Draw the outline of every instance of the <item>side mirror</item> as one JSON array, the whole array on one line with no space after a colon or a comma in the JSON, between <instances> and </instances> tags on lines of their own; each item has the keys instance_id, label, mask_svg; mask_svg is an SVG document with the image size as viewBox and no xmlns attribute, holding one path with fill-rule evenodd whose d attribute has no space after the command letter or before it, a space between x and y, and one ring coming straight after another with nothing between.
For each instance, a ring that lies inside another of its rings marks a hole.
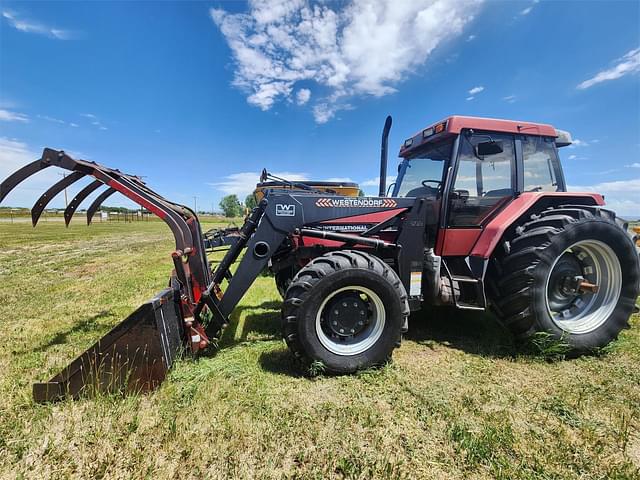
<instances>
[{"instance_id":1,"label":"side mirror","mask_svg":"<svg viewBox=\"0 0 640 480\"><path fill-rule=\"evenodd\" d=\"M263 169L260 176L260 183L266 182L268 178L268 173L266 169L267 168L263 168Z\"/></svg>"},{"instance_id":2,"label":"side mirror","mask_svg":"<svg viewBox=\"0 0 640 480\"><path fill-rule=\"evenodd\" d=\"M474 147L475 151L477 157L483 157L498 154L503 152L503 146L502 142L490 141L486 141L488 142L483 142L478 144Z\"/></svg>"}]
</instances>

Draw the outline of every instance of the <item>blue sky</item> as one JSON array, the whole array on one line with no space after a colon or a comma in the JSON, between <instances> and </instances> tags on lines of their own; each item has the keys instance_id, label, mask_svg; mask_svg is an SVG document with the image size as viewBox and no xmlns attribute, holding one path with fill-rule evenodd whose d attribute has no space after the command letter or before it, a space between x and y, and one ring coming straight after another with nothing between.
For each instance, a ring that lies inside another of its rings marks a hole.
<instances>
[{"instance_id":1,"label":"blue sky","mask_svg":"<svg viewBox=\"0 0 640 480\"><path fill-rule=\"evenodd\" d=\"M391 171L395 171L394 155L403 140L419 129L452 113L545 122L572 133L577 145L562 150L566 177L571 188L603 192L611 206L624 215L640 216L640 3L607 1L573 2L548 1L489 2L445 0L312 2L301 0L275 0L259 2L2 2L0 24L0 177L36 158L45 146L63 149L75 155L146 177L148 184L173 200L193 205L195 195L199 209L211 210L227 192L247 195L263 167L291 178L348 179L361 183L367 192L374 195L378 171L380 131L386 114L393 114ZM28 206L59 176L46 170L20 187L5 200L7 205ZM125 199L112 200L108 204L127 205ZM64 200L58 197L51 205L62 206Z\"/></svg>"}]
</instances>

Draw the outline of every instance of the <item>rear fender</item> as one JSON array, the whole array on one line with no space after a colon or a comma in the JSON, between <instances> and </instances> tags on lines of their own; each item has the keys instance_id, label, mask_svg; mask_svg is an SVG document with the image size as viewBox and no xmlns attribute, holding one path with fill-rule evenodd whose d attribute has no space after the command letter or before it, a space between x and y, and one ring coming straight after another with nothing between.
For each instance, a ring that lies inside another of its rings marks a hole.
<instances>
[{"instance_id":1,"label":"rear fender","mask_svg":"<svg viewBox=\"0 0 640 480\"><path fill-rule=\"evenodd\" d=\"M486 224L470 252L470 256L486 259L490 258L505 232L517 223L523 217L555 205L566 204L596 205L601 206L605 204L604 199L600 194L591 193L556 192L544 193L525 192L516 198Z\"/></svg>"}]
</instances>

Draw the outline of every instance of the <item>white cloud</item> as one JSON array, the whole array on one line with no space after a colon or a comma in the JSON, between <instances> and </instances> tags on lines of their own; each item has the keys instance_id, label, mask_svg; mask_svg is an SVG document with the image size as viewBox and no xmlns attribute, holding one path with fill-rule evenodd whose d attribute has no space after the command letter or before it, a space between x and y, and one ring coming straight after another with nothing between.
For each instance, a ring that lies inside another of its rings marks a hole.
<instances>
[{"instance_id":1,"label":"white cloud","mask_svg":"<svg viewBox=\"0 0 640 480\"><path fill-rule=\"evenodd\" d=\"M503 100L509 103L514 103L516 100L516 95L509 95L501 98L503 99Z\"/></svg>"},{"instance_id":2,"label":"white cloud","mask_svg":"<svg viewBox=\"0 0 640 480\"><path fill-rule=\"evenodd\" d=\"M236 194L240 200L244 200L247 195L254 191L256 185L260 179L260 174L255 172L240 172L225 176L221 182L210 182L209 185L222 192L226 195L231 194ZM306 173L281 172L275 173L274 171L273 175L291 181L300 181L309 180Z\"/></svg>"},{"instance_id":3,"label":"white cloud","mask_svg":"<svg viewBox=\"0 0 640 480\"><path fill-rule=\"evenodd\" d=\"M33 161L38 158L38 155L34 154L27 146L26 144L15 139L11 139L6 137L0 137L0 178L4 179L16 170L28 163Z\"/></svg>"},{"instance_id":4,"label":"white cloud","mask_svg":"<svg viewBox=\"0 0 640 480\"><path fill-rule=\"evenodd\" d=\"M3 202L2 206L31 207L38 197L59 179L55 174L54 169L48 168L21 183L7 196ZM41 152L37 153L25 143L15 139L4 137L0 137L0 182L16 171L27 164L32 162L39 158Z\"/></svg>"},{"instance_id":5,"label":"white cloud","mask_svg":"<svg viewBox=\"0 0 640 480\"><path fill-rule=\"evenodd\" d=\"M73 38L73 32L70 31L49 26L39 22L22 18L15 12L4 10L2 12L2 16L11 26L20 31L27 33L33 33L48 36L46 37L62 40L67 40Z\"/></svg>"},{"instance_id":6,"label":"white cloud","mask_svg":"<svg viewBox=\"0 0 640 480\"><path fill-rule=\"evenodd\" d=\"M87 118L93 126L94 126L100 130L108 130L108 128L101 123L101 122L96 115L89 113L83 113L79 115L86 118Z\"/></svg>"},{"instance_id":7,"label":"white cloud","mask_svg":"<svg viewBox=\"0 0 640 480\"><path fill-rule=\"evenodd\" d=\"M353 0L346 4L325 2L313 3L308 0L250 0L248 13L233 14L221 9L212 8L209 13L215 24L219 27L231 50L235 61L234 85L246 92L248 103L267 111L278 101L290 99L299 81L315 82L325 93L316 99L312 109L316 122L323 123L334 117L337 112L349 107L349 98L369 95L378 97L394 92L396 85L425 63L436 47L462 33L466 24L473 18L482 0L420 0L395 2L391 0Z\"/></svg>"},{"instance_id":8,"label":"white cloud","mask_svg":"<svg viewBox=\"0 0 640 480\"><path fill-rule=\"evenodd\" d=\"M297 94L296 95L296 101L298 105L305 105L309 100L311 96L311 91L308 89L303 89L305 88L298 90Z\"/></svg>"},{"instance_id":9,"label":"white cloud","mask_svg":"<svg viewBox=\"0 0 640 480\"><path fill-rule=\"evenodd\" d=\"M569 160L573 160L577 158L577 155L569 155L568 158Z\"/></svg>"},{"instance_id":10,"label":"white cloud","mask_svg":"<svg viewBox=\"0 0 640 480\"><path fill-rule=\"evenodd\" d=\"M472 100L476 97L474 96L469 96L465 98L467 99L465 100L470 101Z\"/></svg>"},{"instance_id":11,"label":"white cloud","mask_svg":"<svg viewBox=\"0 0 640 480\"><path fill-rule=\"evenodd\" d=\"M472 34L467 37L466 41L469 42L473 41L476 37L477 36Z\"/></svg>"},{"instance_id":12,"label":"white cloud","mask_svg":"<svg viewBox=\"0 0 640 480\"><path fill-rule=\"evenodd\" d=\"M633 219L640 218L640 178L635 179L604 182L593 185L583 186L568 186L568 191L579 192L591 192L604 194L607 207L615 211L620 216L627 216Z\"/></svg>"},{"instance_id":13,"label":"white cloud","mask_svg":"<svg viewBox=\"0 0 640 480\"><path fill-rule=\"evenodd\" d=\"M484 87L482 86L477 86L472 88L467 92L471 95L475 95L484 91Z\"/></svg>"},{"instance_id":14,"label":"white cloud","mask_svg":"<svg viewBox=\"0 0 640 480\"><path fill-rule=\"evenodd\" d=\"M622 57L616 60L617 63L613 67L598 73L593 77L580 83L577 87L579 89L586 89L603 82L617 79L629 74L635 73L640 71L640 48L637 48L628 52Z\"/></svg>"},{"instance_id":15,"label":"white cloud","mask_svg":"<svg viewBox=\"0 0 640 480\"><path fill-rule=\"evenodd\" d=\"M66 121L52 117L51 117L44 115L37 115L37 118L48 121L54 123L63 124L61 125L66 125L67 123ZM74 124L69 124L72 125L76 125Z\"/></svg>"},{"instance_id":16,"label":"white cloud","mask_svg":"<svg viewBox=\"0 0 640 480\"><path fill-rule=\"evenodd\" d=\"M580 139L576 138L571 140L573 141L569 147L569 148L584 147L588 147L589 145L589 143Z\"/></svg>"},{"instance_id":17,"label":"white cloud","mask_svg":"<svg viewBox=\"0 0 640 480\"><path fill-rule=\"evenodd\" d=\"M62 120L44 115L37 115L37 118L49 121L54 123L65 124L66 124L66 122Z\"/></svg>"},{"instance_id":18,"label":"white cloud","mask_svg":"<svg viewBox=\"0 0 640 480\"><path fill-rule=\"evenodd\" d=\"M0 121L16 121L26 123L30 121L27 115L21 113L15 112L10 111L5 109L0 109Z\"/></svg>"},{"instance_id":19,"label":"white cloud","mask_svg":"<svg viewBox=\"0 0 640 480\"><path fill-rule=\"evenodd\" d=\"M360 183L361 188L362 187L366 187L379 186L380 181L380 177L377 177L372 179L366 180Z\"/></svg>"},{"instance_id":20,"label":"white cloud","mask_svg":"<svg viewBox=\"0 0 640 480\"><path fill-rule=\"evenodd\" d=\"M353 181L350 177L329 177L331 178L327 178L325 181L329 182L348 183L354 183L354 179Z\"/></svg>"},{"instance_id":21,"label":"white cloud","mask_svg":"<svg viewBox=\"0 0 640 480\"><path fill-rule=\"evenodd\" d=\"M536 4L539 3L539 0L533 0L530 6L527 7L520 11L519 14L521 16L526 16L530 14Z\"/></svg>"},{"instance_id":22,"label":"white cloud","mask_svg":"<svg viewBox=\"0 0 640 480\"><path fill-rule=\"evenodd\" d=\"M640 168L640 163L638 162L637 162L630 164L624 166L627 168Z\"/></svg>"}]
</instances>

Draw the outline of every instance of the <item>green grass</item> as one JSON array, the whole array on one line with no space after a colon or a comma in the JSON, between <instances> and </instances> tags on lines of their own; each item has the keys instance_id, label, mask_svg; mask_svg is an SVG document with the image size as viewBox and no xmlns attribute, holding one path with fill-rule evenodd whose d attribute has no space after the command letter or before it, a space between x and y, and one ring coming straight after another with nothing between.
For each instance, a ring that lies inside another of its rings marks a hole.
<instances>
[{"instance_id":1,"label":"green grass","mask_svg":"<svg viewBox=\"0 0 640 480\"><path fill-rule=\"evenodd\" d=\"M31 399L31 383L48 379L140 304L165 286L171 265L172 240L167 228L158 222L96 224L87 229L79 222L68 229L52 221L33 229L27 224L0 223L0 478L426 478L579 479L640 478L640 322L637 315L619 340L599 355L563 361L562 347L540 340L539 351L520 354L504 331L489 317L450 311L431 311L412 316L410 332L389 366L351 376L329 377L318 368L314 378L300 374L279 335L279 299L271 278L260 276L235 312L215 354L180 361L160 389L148 395L89 399L37 406Z\"/></svg>"}]
</instances>

